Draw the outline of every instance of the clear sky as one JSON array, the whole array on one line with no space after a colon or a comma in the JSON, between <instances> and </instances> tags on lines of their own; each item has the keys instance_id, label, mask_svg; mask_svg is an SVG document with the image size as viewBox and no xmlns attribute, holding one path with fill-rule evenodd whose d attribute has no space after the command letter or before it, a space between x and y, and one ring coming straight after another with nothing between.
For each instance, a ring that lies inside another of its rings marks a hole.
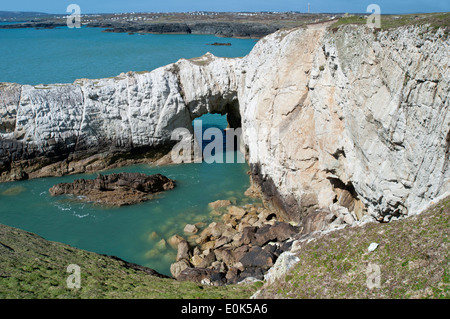
<instances>
[{"instance_id":1,"label":"clear sky","mask_svg":"<svg viewBox=\"0 0 450 319\"><path fill-rule=\"evenodd\" d=\"M68 5L72 3L80 5L81 13L107 13L130 12L172 12L195 11L296 11L307 12L308 1L311 5L311 12L335 12L364 13L369 4L378 4L381 8L381 13L392 13L396 14L405 13L430 12L450 12L450 0L331 0L162 0L90 0L7 0L0 0L0 11L32 11L52 13L65 13Z\"/></svg>"}]
</instances>

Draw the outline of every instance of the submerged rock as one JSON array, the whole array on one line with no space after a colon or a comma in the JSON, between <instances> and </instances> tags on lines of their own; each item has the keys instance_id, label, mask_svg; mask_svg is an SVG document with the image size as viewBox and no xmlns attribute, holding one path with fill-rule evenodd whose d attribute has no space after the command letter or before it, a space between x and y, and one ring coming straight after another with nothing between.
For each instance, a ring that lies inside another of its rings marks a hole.
<instances>
[{"instance_id":1,"label":"submerged rock","mask_svg":"<svg viewBox=\"0 0 450 319\"><path fill-rule=\"evenodd\" d=\"M198 228L194 225L190 224L187 224L184 229L184 232L187 234L196 234L198 232Z\"/></svg>"},{"instance_id":2,"label":"submerged rock","mask_svg":"<svg viewBox=\"0 0 450 319\"><path fill-rule=\"evenodd\" d=\"M117 174L103 175L99 174L96 179L90 180L80 179L70 183L61 183L52 187L49 191L52 196L57 196L66 194L75 195L81 200L92 202L109 206L122 206L135 204L149 200L153 194L172 189L176 186L174 181L160 174L148 175L137 173L119 173Z\"/></svg>"},{"instance_id":3,"label":"submerged rock","mask_svg":"<svg viewBox=\"0 0 450 319\"><path fill-rule=\"evenodd\" d=\"M216 209L226 207L231 205L232 204L230 200L219 200L212 202L208 204L209 207L213 209Z\"/></svg>"}]
</instances>

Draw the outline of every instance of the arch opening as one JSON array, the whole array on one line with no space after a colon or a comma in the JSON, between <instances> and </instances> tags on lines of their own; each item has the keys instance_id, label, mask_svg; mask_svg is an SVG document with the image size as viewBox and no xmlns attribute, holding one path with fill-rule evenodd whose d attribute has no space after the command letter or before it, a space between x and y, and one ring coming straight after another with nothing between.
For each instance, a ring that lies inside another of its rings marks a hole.
<instances>
[{"instance_id":1,"label":"arch opening","mask_svg":"<svg viewBox=\"0 0 450 319\"><path fill-rule=\"evenodd\" d=\"M213 110L198 117L192 121L192 125L194 134L194 138L197 143L198 147L201 151L203 161L209 162L226 163L245 163L244 152L242 145L242 138L241 119L239 111L239 102L236 100L231 103L226 104L221 113Z\"/></svg>"}]
</instances>

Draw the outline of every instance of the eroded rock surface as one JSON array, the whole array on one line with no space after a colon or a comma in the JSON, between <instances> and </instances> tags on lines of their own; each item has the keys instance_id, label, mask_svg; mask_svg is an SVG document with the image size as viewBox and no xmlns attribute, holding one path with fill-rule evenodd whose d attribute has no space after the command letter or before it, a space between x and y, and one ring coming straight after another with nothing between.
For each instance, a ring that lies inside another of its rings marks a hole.
<instances>
[{"instance_id":1,"label":"eroded rock surface","mask_svg":"<svg viewBox=\"0 0 450 319\"><path fill-rule=\"evenodd\" d=\"M218 58L209 54L197 59L185 60L145 73L126 73L115 78L94 80L81 79L72 84L34 86L3 83L0 87L0 169L2 181L67 174L105 168L116 163L118 158L145 157L153 161L168 153L177 140L172 135L177 128L192 130L192 120L208 112L226 114L231 127L242 127L244 148L251 168L253 185L282 219L299 223L315 229L328 223L329 216L323 210L340 211L335 223L359 221L369 216L380 221L388 221L393 217L413 214L432 199L450 191L449 149L450 141L449 87L450 72L449 63L450 39L442 30L420 26L409 26L387 31L375 31L365 26L344 26L332 31L325 25L314 25L308 27L279 31L260 40L249 55L243 58Z\"/></svg>"},{"instance_id":2,"label":"eroded rock surface","mask_svg":"<svg viewBox=\"0 0 450 319\"><path fill-rule=\"evenodd\" d=\"M172 275L178 280L183 281L188 280L203 284L214 285L233 284L247 280L262 280L269 268L273 266L279 256L290 248L292 244L291 238L300 234L301 227L294 226L285 222L278 221L274 215L260 204L249 204L241 207L232 205L219 212L218 220L201 229L200 233L189 236L186 240L182 239L178 245L177 256L175 261L170 268ZM211 204L221 203L218 201Z\"/></svg>"},{"instance_id":3,"label":"eroded rock surface","mask_svg":"<svg viewBox=\"0 0 450 319\"><path fill-rule=\"evenodd\" d=\"M53 186L49 191L52 196L57 196L67 194L76 196L80 200L86 201L109 206L123 206L135 204L149 200L153 194L172 189L176 186L174 181L160 174L148 175L137 173L117 173L119 174L99 175L94 179L90 180L82 179L76 180L71 183L63 183Z\"/></svg>"}]
</instances>

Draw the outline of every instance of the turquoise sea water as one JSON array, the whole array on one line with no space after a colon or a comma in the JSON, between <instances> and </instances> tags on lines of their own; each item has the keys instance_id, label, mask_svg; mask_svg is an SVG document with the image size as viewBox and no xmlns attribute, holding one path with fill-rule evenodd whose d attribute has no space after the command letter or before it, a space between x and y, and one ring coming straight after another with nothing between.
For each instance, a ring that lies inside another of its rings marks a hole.
<instances>
[{"instance_id":1,"label":"turquoise sea water","mask_svg":"<svg viewBox=\"0 0 450 319\"><path fill-rule=\"evenodd\" d=\"M140 172L149 174L160 173L176 180L176 188L158 195L154 200L134 206L115 208L104 208L87 203L80 203L69 197L50 197L48 190L56 183L72 181L79 178L94 178L96 174L48 178L0 184L0 223L35 233L49 240L61 242L83 249L103 254L113 255L128 261L152 268L164 274L170 275L169 266L175 260L176 250L168 246L161 248L160 241L176 234L182 235L185 224L202 222L207 224L217 218L208 207L208 203L220 199L231 199L239 206L251 201L242 194L249 186L248 167L246 163L209 163L186 164L158 167L139 165L122 168L107 172ZM0 30L0 54L3 60L0 73L0 81L16 82L24 84L55 83L67 83L79 78L98 78L118 75L122 72L150 70L184 58L200 56L209 51L218 56L234 57L247 55L255 44L255 40L221 39L205 35L136 35L105 33L98 29L84 28L78 29L59 28L51 30L17 29L13 30ZM226 116L207 114L202 117L203 128L218 127L223 131L227 127ZM205 44L215 42L231 42L232 46L209 46Z\"/></svg>"},{"instance_id":2,"label":"turquoise sea water","mask_svg":"<svg viewBox=\"0 0 450 319\"><path fill-rule=\"evenodd\" d=\"M169 266L175 261L176 251L168 245L163 249L158 249L161 239L166 240L176 233L188 239L182 232L186 224L204 223L205 226L218 218L208 207L208 203L221 199L230 199L239 206L252 202L242 194L250 185L247 173L248 167L247 163L237 163L237 158L235 163L211 163L185 164L156 167L149 165L136 165L104 172L102 174L117 172L139 172L149 174L160 173L176 181L176 187L172 190L159 194L155 199L138 205L116 208L106 208L87 203L78 202L69 196L51 197L48 191L56 183L69 182L81 178L95 178L95 174L45 178L0 184L0 223L35 233L49 240L61 242L86 250L119 257L125 260L152 268L166 275L170 275ZM215 115L206 115L201 118L205 127L215 126L224 129L227 125L225 116Z\"/></svg>"},{"instance_id":3,"label":"turquoise sea water","mask_svg":"<svg viewBox=\"0 0 450 319\"><path fill-rule=\"evenodd\" d=\"M181 58L191 58L201 56L208 52L221 57L239 57L248 54L256 42L250 39L240 39L220 38L210 35L196 35L138 34L130 35L126 33L107 33L98 28L83 27L79 29L71 29L63 27L52 29L0 29L0 55L2 59L0 77L0 82L14 82L24 84L31 84L70 83L79 78L99 78L116 76L123 72L132 71L148 71L175 62ZM232 46L215 46L207 45L216 42L230 42Z\"/></svg>"}]
</instances>

